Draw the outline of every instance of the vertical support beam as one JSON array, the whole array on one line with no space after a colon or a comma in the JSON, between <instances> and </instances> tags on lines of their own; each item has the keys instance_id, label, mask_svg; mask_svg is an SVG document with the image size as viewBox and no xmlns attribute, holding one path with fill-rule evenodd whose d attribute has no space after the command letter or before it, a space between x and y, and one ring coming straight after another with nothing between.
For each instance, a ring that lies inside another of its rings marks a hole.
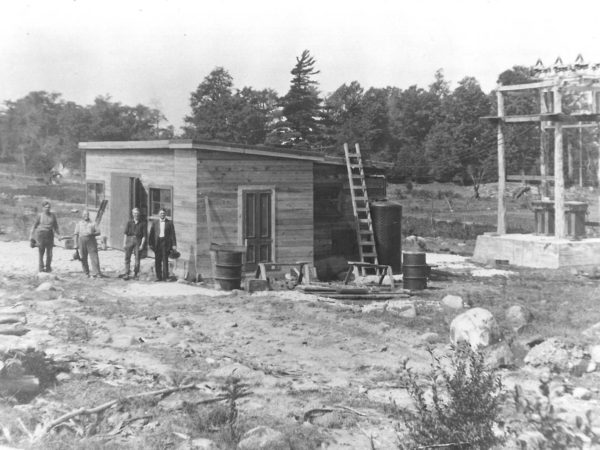
<instances>
[{"instance_id":1,"label":"vertical support beam","mask_svg":"<svg viewBox=\"0 0 600 450\"><path fill-rule=\"evenodd\" d=\"M555 236L559 239L566 238L564 200L564 182L563 139L563 131L562 122L556 121L554 131L554 192L555 214ZM554 89L554 112L560 114L562 102L561 93L557 85Z\"/></svg>"},{"instance_id":2,"label":"vertical support beam","mask_svg":"<svg viewBox=\"0 0 600 450\"><path fill-rule=\"evenodd\" d=\"M503 125L503 118L505 113L504 108L504 100L501 90L496 90L498 109L498 115L500 119L497 126L498 156L498 191L497 222L497 233L501 235L506 234L506 213L504 200L506 176L505 161L505 151Z\"/></svg>"},{"instance_id":3,"label":"vertical support beam","mask_svg":"<svg viewBox=\"0 0 600 450\"><path fill-rule=\"evenodd\" d=\"M544 127L544 122L541 122L540 127L540 172L541 178L540 193L542 197L548 197L548 181L547 183L548 168L547 159L548 161L547 140L547 135L546 130Z\"/></svg>"},{"instance_id":4,"label":"vertical support beam","mask_svg":"<svg viewBox=\"0 0 600 450\"><path fill-rule=\"evenodd\" d=\"M547 136L545 130L545 122L541 120L540 125L540 171L541 179L540 188L541 198L548 197L548 184L547 180L548 170L547 164L548 159L547 152L547 145L546 140ZM540 93L540 110L542 114L548 113L548 106L546 102L546 92L540 88L539 95Z\"/></svg>"},{"instance_id":5,"label":"vertical support beam","mask_svg":"<svg viewBox=\"0 0 600 450\"><path fill-rule=\"evenodd\" d=\"M579 187L582 188L583 186L583 146L582 131L581 122L579 122L580 127L578 128L579 138Z\"/></svg>"}]
</instances>

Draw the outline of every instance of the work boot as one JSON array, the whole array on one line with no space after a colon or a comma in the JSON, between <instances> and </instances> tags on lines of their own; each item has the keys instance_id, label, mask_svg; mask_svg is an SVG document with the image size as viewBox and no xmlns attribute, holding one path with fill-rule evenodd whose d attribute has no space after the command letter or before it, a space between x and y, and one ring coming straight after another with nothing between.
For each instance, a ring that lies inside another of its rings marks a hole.
<instances>
[{"instance_id":1,"label":"work boot","mask_svg":"<svg viewBox=\"0 0 600 450\"><path fill-rule=\"evenodd\" d=\"M121 278L125 281L129 280L130 279L129 275L125 274L127 275L125 275Z\"/></svg>"}]
</instances>

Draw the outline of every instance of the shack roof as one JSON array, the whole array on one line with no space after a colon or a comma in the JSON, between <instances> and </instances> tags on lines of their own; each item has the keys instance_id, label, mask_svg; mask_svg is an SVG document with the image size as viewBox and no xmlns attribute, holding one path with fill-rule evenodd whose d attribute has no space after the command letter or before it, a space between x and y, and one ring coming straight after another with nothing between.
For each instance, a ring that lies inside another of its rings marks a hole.
<instances>
[{"instance_id":1,"label":"shack roof","mask_svg":"<svg viewBox=\"0 0 600 450\"><path fill-rule=\"evenodd\" d=\"M317 152L286 148L247 145L226 143L210 141L202 141L181 139L173 140L151 140L129 141L111 141L79 142L79 149L84 150L144 150L179 149L194 149L198 151L211 151L244 155L252 155L268 157L310 161L320 164L324 164L340 166L345 166L345 159L341 156L332 156ZM379 161L364 160L362 165L372 171L381 171L393 167L391 163Z\"/></svg>"}]
</instances>

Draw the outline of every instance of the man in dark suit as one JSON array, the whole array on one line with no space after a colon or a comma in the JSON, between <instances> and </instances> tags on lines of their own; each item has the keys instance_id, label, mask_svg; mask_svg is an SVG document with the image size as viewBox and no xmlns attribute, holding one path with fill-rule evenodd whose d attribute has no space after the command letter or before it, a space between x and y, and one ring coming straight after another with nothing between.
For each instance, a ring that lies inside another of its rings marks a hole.
<instances>
[{"instance_id":1,"label":"man in dark suit","mask_svg":"<svg viewBox=\"0 0 600 450\"><path fill-rule=\"evenodd\" d=\"M159 212L159 220L153 221L150 231L149 238L149 244L155 255L155 269L157 278L156 281L169 281L168 260L169 254L171 250L176 250L176 237L173 222L166 217L166 210L162 207Z\"/></svg>"}]
</instances>

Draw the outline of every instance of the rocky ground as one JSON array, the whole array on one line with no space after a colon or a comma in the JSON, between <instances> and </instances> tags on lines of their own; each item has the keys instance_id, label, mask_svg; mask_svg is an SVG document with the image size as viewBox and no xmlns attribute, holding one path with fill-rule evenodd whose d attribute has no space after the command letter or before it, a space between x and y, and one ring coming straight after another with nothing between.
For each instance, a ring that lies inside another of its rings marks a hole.
<instances>
[{"instance_id":1,"label":"rocky ground","mask_svg":"<svg viewBox=\"0 0 600 450\"><path fill-rule=\"evenodd\" d=\"M431 362L426 347L441 355L448 351L448 344L459 337L485 345L487 362L502 376L508 406L514 386L518 384L530 400L540 399L539 379L547 381L558 416L568 432L577 435L576 418L590 411L591 429L581 437L589 448L595 448L590 438L600 425L600 378L596 365L600 363L600 317L596 307L600 284L593 273L574 272L555 273L477 266L464 257L447 253L426 255L433 266L428 289L398 300L371 302L343 302L293 291L247 293L218 291L209 285L120 280L116 276L121 266L122 252L105 250L99 254L106 279L89 279L82 276L78 262L71 260L72 251L56 248L53 274L36 274L36 253L23 241L0 242L0 386L4 400L0 409L1 445L17 448L226 448L393 449L402 438L401 425L394 408L410 410L414 406L399 378L404 359L417 372L426 372ZM543 448L534 441L549 442L532 424L515 419L513 408L506 406L506 422L513 430L503 448L517 448L516 435L529 442L529 448ZM144 260L144 273L149 274L152 260Z\"/></svg>"}]
</instances>

